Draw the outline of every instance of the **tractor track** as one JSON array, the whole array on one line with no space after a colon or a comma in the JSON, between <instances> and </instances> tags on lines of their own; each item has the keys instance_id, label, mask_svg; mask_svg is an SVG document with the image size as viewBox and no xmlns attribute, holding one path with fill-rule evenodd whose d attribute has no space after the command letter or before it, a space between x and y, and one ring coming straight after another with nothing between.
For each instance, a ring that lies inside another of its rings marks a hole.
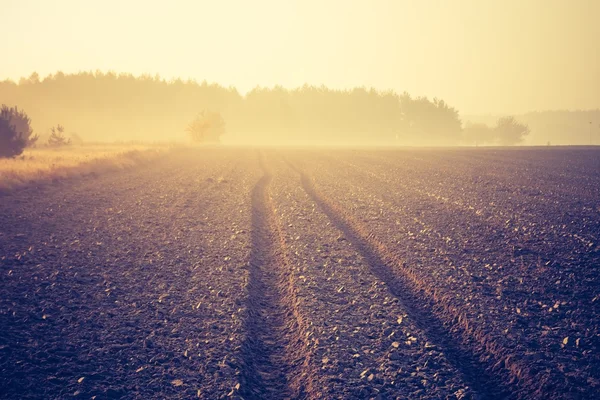
<instances>
[{"instance_id":1,"label":"tractor track","mask_svg":"<svg viewBox=\"0 0 600 400\"><path fill-rule=\"evenodd\" d=\"M242 358L240 395L246 399L320 398L312 381L315 374L311 369L311 356L305 328L305 320L298 310L294 279L292 274L286 273L289 264L285 251L285 243L274 212L269 193L269 187L272 180L272 175L265 165L264 157L261 152L259 159L263 175L252 190L251 245L246 303L247 313L244 323L246 337L242 345Z\"/></svg>"},{"instance_id":2,"label":"tractor track","mask_svg":"<svg viewBox=\"0 0 600 400\"><path fill-rule=\"evenodd\" d=\"M346 213L335 203L319 191L314 182L306 173L284 158L287 165L299 174L302 186L311 199L317 204L333 223L347 238L368 263L373 274L383 281L395 297L399 299L418 325L435 344L442 348L447 358L462 375L465 381L481 398L496 399L519 398L517 393L507 391L503 381L514 378L507 373L501 374L504 379L500 379L497 373L492 373L487 363L482 362L472 348L468 348L458 340L453 332L458 327L463 333L471 333L472 329L464 316L457 310L450 307L446 309L440 298L433 288L425 287L413 272L405 268L394 268L394 265L403 265L369 230ZM447 322L436 315L438 310L445 316L451 316ZM507 369L511 372L509 359L506 363ZM473 338L465 337L466 341ZM485 343L489 346L495 344Z\"/></svg>"}]
</instances>

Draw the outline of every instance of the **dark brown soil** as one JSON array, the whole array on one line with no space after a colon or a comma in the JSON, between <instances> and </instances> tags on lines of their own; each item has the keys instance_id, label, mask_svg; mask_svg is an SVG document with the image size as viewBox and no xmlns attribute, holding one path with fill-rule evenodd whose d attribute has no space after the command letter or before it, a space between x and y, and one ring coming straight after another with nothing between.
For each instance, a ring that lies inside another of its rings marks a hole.
<instances>
[{"instance_id":1,"label":"dark brown soil","mask_svg":"<svg viewBox=\"0 0 600 400\"><path fill-rule=\"evenodd\" d=\"M583 148L579 149L327 151L224 149L180 150L152 164L108 175L22 189L0 195L0 398L221 398L268 399L288 398L425 399L549 398L598 399L600 392L600 152Z\"/></svg>"}]
</instances>

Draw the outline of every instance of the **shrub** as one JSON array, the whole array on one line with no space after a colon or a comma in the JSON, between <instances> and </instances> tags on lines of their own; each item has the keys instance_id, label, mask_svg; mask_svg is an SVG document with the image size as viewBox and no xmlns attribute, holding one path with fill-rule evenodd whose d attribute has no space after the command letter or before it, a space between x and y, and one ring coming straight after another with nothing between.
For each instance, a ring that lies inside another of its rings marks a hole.
<instances>
[{"instance_id":1,"label":"shrub","mask_svg":"<svg viewBox=\"0 0 600 400\"><path fill-rule=\"evenodd\" d=\"M34 145L38 138L38 135L32 135L31 120L24 111L20 110L16 107L10 108L3 104L0 110L0 158L5 158L14 157L20 155L26 147Z\"/></svg>"},{"instance_id":2,"label":"shrub","mask_svg":"<svg viewBox=\"0 0 600 400\"><path fill-rule=\"evenodd\" d=\"M71 143L71 139L67 139L64 134L64 127L59 124L55 127L52 127L50 136L48 140L48 146L53 147L59 147L68 145Z\"/></svg>"},{"instance_id":3,"label":"shrub","mask_svg":"<svg viewBox=\"0 0 600 400\"><path fill-rule=\"evenodd\" d=\"M203 111L191 122L187 129L188 132L194 142L203 143L218 143L220 140L220 136L225 133L225 122L219 112Z\"/></svg>"},{"instance_id":4,"label":"shrub","mask_svg":"<svg viewBox=\"0 0 600 400\"><path fill-rule=\"evenodd\" d=\"M530 132L528 125L518 122L513 116L508 116L499 118L495 129L498 140L501 145L508 146L515 145L522 142L524 139Z\"/></svg>"}]
</instances>

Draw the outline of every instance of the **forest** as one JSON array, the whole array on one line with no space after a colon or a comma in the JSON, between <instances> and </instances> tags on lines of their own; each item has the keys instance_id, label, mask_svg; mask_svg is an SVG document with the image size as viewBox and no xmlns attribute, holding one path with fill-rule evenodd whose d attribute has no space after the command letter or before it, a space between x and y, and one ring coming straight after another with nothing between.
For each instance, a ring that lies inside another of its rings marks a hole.
<instances>
[{"instance_id":1,"label":"forest","mask_svg":"<svg viewBox=\"0 0 600 400\"><path fill-rule=\"evenodd\" d=\"M145 141L171 142L186 139L186 129L197 115L207 110L221 115L226 126L221 142L235 144L362 144L387 145L522 145L530 132L545 145L547 135L537 134L537 130L552 131L547 114L536 114L525 119L512 117L488 118L485 125L473 117L475 124L462 120L458 110L441 99L414 96L362 87L344 90L308 85L293 89L277 86L269 88L257 87L242 96L236 88L191 80L174 79L169 81L157 76L96 71L67 74L60 72L42 78L36 73L17 82L6 80L0 83L0 103L25 109L31 120L34 132L43 138L49 135L51 127L60 124L67 127L66 135L76 142ZM552 142L569 144L570 112L559 125L560 133L548 136ZM580 124L584 128L596 128Z\"/></svg>"},{"instance_id":2,"label":"forest","mask_svg":"<svg viewBox=\"0 0 600 400\"><path fill-rule=\"evenodd\" d=\"M34 130L39 131L60 122L86 141L138 140L166 141L179 140L185 137L185 129L198 113L207 110L220 113L226 121L228 142L251 143L365 142L388 143L400 140L410 143L418 136L420 142L451 144L460 140L461 124L457 111L442 100L421 98L413 98L409 95L358 88L344 91L306 85L300 88L289 90L282 87L264 88L258 87L243 96L235 89L202 82L177 80L167 81L157 76L108 73L104 72L69 74L59 72L42 80L36 73L18 83L7 81L0 83L0 102L26 109L32 120Z\"/></svg>"}]
</instances>

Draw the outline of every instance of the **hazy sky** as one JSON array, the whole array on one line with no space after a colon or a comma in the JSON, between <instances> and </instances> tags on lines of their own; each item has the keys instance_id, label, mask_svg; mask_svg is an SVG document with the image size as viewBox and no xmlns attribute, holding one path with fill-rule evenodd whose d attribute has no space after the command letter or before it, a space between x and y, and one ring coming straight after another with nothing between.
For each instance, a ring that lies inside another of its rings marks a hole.
<instances>
[{"instance_id":1,"label":"hazy sky","mask_svg":"<svg viewBox=\"0 0 600 400\"><path fill-rule=\"evenodd\" d=\"M242 93L257 85L295 87L307 83L339 88L365 86L442 98L465 114L482 113L514 113L545 109L584 109L600 107L600 0L413 0L329 0L228 0L197 1L105 0L0 0L0 79L28 76L35 70L42 76L58 71L103 70L188 78L236 86Z\"/></svg>"}]
</instances>

